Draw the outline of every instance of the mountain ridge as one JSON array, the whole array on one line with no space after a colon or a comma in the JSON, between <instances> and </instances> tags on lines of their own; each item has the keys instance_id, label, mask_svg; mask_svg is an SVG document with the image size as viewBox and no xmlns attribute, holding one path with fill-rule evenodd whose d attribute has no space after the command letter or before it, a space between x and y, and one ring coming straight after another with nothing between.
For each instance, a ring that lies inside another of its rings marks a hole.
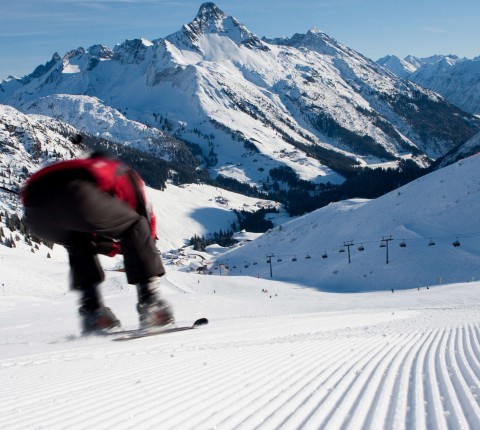
<instances>
[{"instance_id":1,"label":"mountain ridge","mask_svg":"<svg viewBox=\"0 0 480 430\"><path fill-rule=\"evenodd\" d=\"M450 54L448 55L436 55L424 58L420 58L409 55L403 59L393 55L386 56L376 61L381 65L403 79L407 79L423 87L428 88L440 94L451 103L472 114L480 115L480 62L480 56L471 59L465 58L460 58L455 55Z\"/></svg>"},{"instance_id":2,"label":"mountain ridge","mask_svg":"<svg viewBox=\"0 0 480 430\"><path fill-rule=\"evenodd\" d=\"M340 183L357 168L395 163L407 156L424 166L472 137L480 128L480 122L445 102L438 95L398 79L375 63L320 32L311 31L304 37L296 36L289 42L260 40L243 25L210 3L204 3L195 18L176 33L150 42L144 39L127 40L111 49L99 45L71 50L60 61L55 55L47 65L27 81L15 80L0 84L0 103L10 104L25 112L41 98L61 94L96 97L107 107L115 109L128 118L151 127L163 129L177 138L195 145L202 150L202 161L213 177L219 175L261 188L270 184L270 169L286 166L293 169L300 179L317 184ZM53 115L48 103L43 103L45 115ZM77 126L73 115L70 124ZM316 41L317 51L311 49Z\"/></svg>"}]
</instances>

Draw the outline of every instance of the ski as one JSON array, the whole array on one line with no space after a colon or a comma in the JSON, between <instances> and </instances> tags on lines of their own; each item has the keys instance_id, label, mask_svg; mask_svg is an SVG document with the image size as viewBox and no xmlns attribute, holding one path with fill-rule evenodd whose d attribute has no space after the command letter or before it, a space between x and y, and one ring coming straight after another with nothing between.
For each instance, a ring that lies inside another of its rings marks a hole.
<instances>
[{"instance_id":1,"label":"ski","mask_svg":"<svg viewBox=\"0 0 480 430\"><path fill-rule=\"evenodd\" d=\"M200 318L191 325L187 326L179 326L167 327L163 328L146 330L142 329L125 331L124 332L110 333L112 335L120 335L112 339L114 341L125 341L137 339L152 336L177 332L182 331L191 330L208 324L208 318Z\"/></svg>"}]
</instances>

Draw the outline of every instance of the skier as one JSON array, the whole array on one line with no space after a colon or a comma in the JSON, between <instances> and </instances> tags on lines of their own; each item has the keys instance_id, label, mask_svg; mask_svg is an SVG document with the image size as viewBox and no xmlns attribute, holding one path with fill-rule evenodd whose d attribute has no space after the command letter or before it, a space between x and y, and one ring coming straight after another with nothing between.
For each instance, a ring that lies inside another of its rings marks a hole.
<instances>
[{"instance_id":1,"label":"skier","mask_svg":"<svg viewBox=\"0 0 480 430\"><path fill-rule=\"evenodd\" d=\"M153 211L146 198L143 181L135 171L117 159L95 151L86 158L57 162L34 173L26 182L21 192L26 221L33 233L46 240L65 246L69 256L71 288L80 292L80 304L79 311L83 333L94 333L111 330L121 324L109 307L104 305L98 286L106 278L98 258L98 253L113 256L119 252L123 254L128 284L136 284L138 299L137 309L141 328L158 327L173 323L174 319L171 307L159 294L159 278L166 273L155 245L156 233L156 221ZM71 141L78 144L82 142L79 134Z\"/></svg>"}]
</instances>

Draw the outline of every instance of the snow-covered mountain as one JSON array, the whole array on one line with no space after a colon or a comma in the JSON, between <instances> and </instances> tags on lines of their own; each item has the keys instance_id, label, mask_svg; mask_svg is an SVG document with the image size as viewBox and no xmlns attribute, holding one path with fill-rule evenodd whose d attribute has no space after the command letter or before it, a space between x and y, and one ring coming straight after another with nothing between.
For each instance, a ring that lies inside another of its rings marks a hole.
<instances>
[{"instance_id":1,"label":"snow-covered mountain","mask_svg":"<svg viewBox=\"0 0 480 430\"><path fill-rule=\"evenodd\" d=\"M458 106L465 111L475 114L480 115L480 56L471 60L467 59L453 61L448 57L433 64L427 64L416 70L409 78L411 81L430 89L444 96L445 99Z\"/></svg>"},{"instance_id":2,"label":"snow-covered mountain","mask_svg":"<svg viewBox=\"0 0 480 430\"><path fill-rule=\"evenodd\" d=\"M415 57L409 57L413 61L408 61L407 58L402 59L394 55L388 55L377 60L377 63L386 68L392 72L396 75L402 78L406 78L421 66L416 60Z\"/></svg>"},{"instance_id":3,"label":"snow-covered mountain","mask_svg":"<svg viewBox=\"0 0 480 430\"><path fill-rule=\"evenodd\" d=\"M128 40L112 49L100 45L72 50L62 58L56 53L51 60L24 78L5 81L0 86L0 102L12 105L24 111L56 116L69 112L67 120L81 130L86 127L81 108L87 102L60 94L95 97L97 105L92 116L102 109L114 109L130 120L164 130L202 149L204 161L213 175L220 174L254 186L268 183L270 169L282 166L291 167L301 179L319 183L340 183L353 166L374 164L413 156L420 164L428 164L426 157L435 159L472 137L479 129L478 121L445 102L437 95L396 77L377 64L315 29L289 39L261 40L233 17L226 14L213 3L204 3L194 20L172 35L151 41L143 39ZM54 106L61 100L62 109ZM105 132L102 124L98 133Z\"/></svg>"},{"instance_id":4,"label":"snow-covered mountain","mask_svg":"<svg viewBox=\"0 0 480 430\"><path fill-rule=\"evenodd\" d=\"M221 261L229 265L231 275L248 275L269 278L271 260L274 279L305 285L326 291L343 292L411 288L440 283L465 282L480 277L480 251L478 244L480 233L476 214L480 212L480 153L429 174L375 200L352 200L335 203L272 229L257 240L233 250L222 256ZM457 240L461 246L452 246Z\"/></svg>"},{"instance_id":5,"label":"snow-covered mountain","mask_svg":"<svg viewBox=\"0 0 480 430\"><path fill-rule=\"evenodd\" d=\"M404 78L405 78L422 67L428 65L433 65L442 61L447 61L453 64L460 60L458 56L449 54L451 55L435 55L427 57L418 57L411 55L409 55L402 59L395 55L388 55L377 60L377 63L388 69L398 76Z\"/></svg>"},{"instance_id":6,"label":"snow-covered mountain","mask_svg":"<svg viewBox=\"0 0 480 430\"><path fill-rule=\"evenodd\" d=\"M178 153L187 151L184 143L166 135L157 129L148 128L144 125L127 119L116 111L101 104L96 99L83 96L56 96L45 98L32 106L31 110L41 112L40 104L48 103L52 112L51 116L36 114L25 114L8 105L0 105L0 171L7 186L16 190L26 177L42 165L61 159L80 157L87 147L75 145L69 140L80 130L70 125L69 117L78 113L77 120L85 135L113 145L121 143L122 147L130 147L134 150L150 153L167 161L178 159ZM62 99L69 99L65 103Z\"/></svg>"},{"instance_id":7,"label":"snow-covered mountain","mask_svg":"<svg viewBox=\"0 0 480 430\"><path fill-rule=\"evenodd\" d=\"M17 192L27 177L41 166L59 160L81 157L90 149L84 145L75 145L69 139L79 131L66 123L46 116L33 114L24 114L10 106L0 105L0 211L9 216L16 215L22 218L22 208L18 197L6 190ZM159 230L158 235L160 239L157 245L164 251L183 247L193 235L208 237L213 232L230 230L233 223L238 222L236 211L255 212L263 208L273 208L281 210L281 205L271 201L248 197L204 184L195 184L176 186L170 181L163 191L148 188L148 192L158 218ZM123 118L117 118L105 132L104 141L110 146L114 145L117 132L131 138L125 144L131 143L132 148L143 149L168 156L175 157L177 145L185 145L173 139L165 139L162 133L155 129L151 129ZM81 118L87 130L95 120L99 130L113 116L112 109L104 109L92 119L91 114L98 106L97 100L86 97L73 97L85 111L85 115ZM0 228L4 228L0 236L0 247L4 242L4 238L10 239L21 233L19 228L9 231L5 220L0 215ZM60 98L69 96L51 96L58 99L56 106L63 106ZM25 238L19 236L17 243L20 247ZM67 118L70 111L66 110L59 115ZM65 107L74 105L66 103ZM140 152L136 156L144 154Z\"/></svg>"},{"instance_id":8,"label":"snow-covered mountain","mask_svg":"<svg viewBox=\"0 0 480 430\"><path fill-rule=\"evenodd\" d=\"M10 106L0 105L0 168L2 185L13 190L17 190L26 177L38 168L40 164L50 162L59 159L67 159L80 156L82 149L71 142L69 138L78 132L75 128L65 123L43 115L26 115Z\"/></svg>"},{"instance_id":9,"label":"snow-covered mountain","mask_svg":"<svg viewBox=\"0 0 480 430\"><path fill-rule=\"evenodd\" d=\"M38 115L26 115L10 106L0 105L0 246L6 245L11 246L14 239L18 235L21 228L18 223L9 231L7 217L15 216L17 220L23 217L23 209L18 196L14 194L19 192L21 185L31 173L38 169L40 165L62 159L68 159L80 156L84 148L74 145L69 139L79 132L70 125L46 116Z\"/></svg>"},{"instance_id":10,"label":"snow-covered mountain","mask_svg":"<svg viewBox=\"0 0 480 430\"><path fill-rule=\"evenodd\" d=\"M423 87L442 95L445 99L459 107L463 110L473 114L480 115L480 56L472 59L463 58L453 55L436 55L431 57L423 58L408 56L403 59L393 56L389 56L381 58L377 62L391 71L400 77L405 78Z\"/></svg>"},{"instance_id":11,"label":"snow-covered mountain","mask_svg":"<svg viewBox=\"0 0 480 430\"><path fill-rule=\"evenodd\" d=\"M76 128L93 136L146 152L167 160L174 158L176 153L181 150L187 150L184 143L163 132L157 128L149 127L144 124L128 119L124 114L106 105L95 97L78 95L55 94L50 96L43 97L27 106L26 112L33 114L45 114L68 124L75 124Z\"/></svg>"}]
</instances>

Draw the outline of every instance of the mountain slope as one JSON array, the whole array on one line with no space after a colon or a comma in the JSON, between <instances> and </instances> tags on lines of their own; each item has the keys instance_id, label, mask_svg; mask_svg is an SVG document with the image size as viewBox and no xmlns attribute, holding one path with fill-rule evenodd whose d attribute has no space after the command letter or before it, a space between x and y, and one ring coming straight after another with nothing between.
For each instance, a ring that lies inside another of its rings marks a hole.
<instances>
[{"instance_id":1,"label":"mountain slope","mask_svg":"<svg viewBox=\"0 0 480 430\"><path fill-rule=\"evenodd\" d=\"M124 119L123 122L116 120L113 127L108 129L110 135L115 139L115 133L120 129L124 136L128 134L132 148L124 146L120 157L130 164L143 169L142 175L148 183L159 184L156 189L147 188L158 219L160 241L158 245L162 251L181 248L195 235L209 237L213 232L232 230L232 224L238 222L236 211L255 212L263 208L281 209L281 205L274 202L245 196L203 184L196 184L177 186L165 178L166 184L161 182L159 178L164 173L160 168L170 170L175 164L160 166L150 160L146 153L133 149L136 147L148 149L158 155L163 151L175 159L177 142L173 139L167 140L165 144L159 131ZM4 189L17 192L28 176L42 166L56 161L84 156L89 147L74 145L69 139L79 132L64 122L40 115L26 115L9 106L0 105L0 187L5 188L0 190L0 212L5 213L5 219L0 215L0 246L5 245L5 239L14 239L18 247L30 249L31 244L19 225L9 231L6 218L15 214L21 219L22 208L18 197ZM87 129L90 121L96 121L97 128L107 124L113 113L111 109L101 112L103 114L91 117L91 110L98 107L98 102L87 97L74 97L79 105L86 109L82 119ZM86 134L84 141L93 145L101 143L100 149L117 150L115 140L96 139ZM59 116L68 117L69 112L66 108ZM60 108L64 105L60 101L56 106Z\"/></svg>"},{"instance_id":2,"label":"mountain slope","mask_svg":"<svg viewBox=\"0 0 480 430\"><path fill-rule=\"evenodd\" d=\"M427 64L416 70L408 79L424 87L443 95L445 98L465 111L480 115L480 56L472 60L465 59L453 61L448 57L433 64Z\"/></svg>"},{"instance_id":3,"label":"mountain slope","mask_svg":"<svg viewBox=\"0 0 480 430\"><path fill-rule=\"evenodd\" d=\"M78 131L67 124L49 117L38 115L25 115L12 107L0 104L0 164L4 185L13 189L17 189L26 177L38 168L38 164L59 159L66 159L76 157L81 153L81 149L68 139Z\"/></svg>"},{"instance_id":4,"label":"mountain slope","mask_svg":"<svg viewBox=\"0 0 480 430\"><path fill-rule=\"evenodd\" d=\"M458 161L463 159L474 155L480 153L480 133L478 133L462 145L460 145L449 152L444 156L436 160L432 167L432 168L436 169L440 168L445 167Z\"/></svg>"},{"instance_id":5,"label":"mountain slope","mask_svg":"<svg viewBox=\"0 0 480 430\"><path fill-rule=\"evenodd\" d=\"M126 41L112 49L97 45L73 50L60 59L56 55L43 67L21 80L11 80L0 85L0 101L27 111L34 105L47 115L52 114L47 102L38 103L38 99L56 94L88 95L117 110L129 119L171 132L177 137L197 145L202 149L204 162L213 175L219 174L258 186L269 183L269 171L280 166L290 166L302 179L317 183L338 183L357 165L375 164L412 156L423 165L428 164L426 157L437 158L474 135L479 128L478 121L443 101L439 96L399 79L371 61L316 30L287 39L262 41L235 19L219 9L211 2L201 6L196 18L171 36L149 42L144 39ZM74 114L69 120L77 126Z\"/></svg>"},{"instance_id":6,"label":"mountain slope","mask_svg":"<svg viewBox=\"0 0 480 430\"><path fill-rule=\"evenodd\" d=\"M416 64L413 64L405 59L401 59L394 55L388 55L377 60L377 63L389 70L397 76L401 78L405 78L416 70L420 66Z\"/></svg>"},{"instance_id":7,"label":"mountain slope","mask_svg":"<svg viewBox=\"0 0 480 430\"><path fill-rule=\"evenodd\" d=\"M480 232L475 214L480 210L480 156L478 154L427 175L375 200L354 200L335 203L271 230L255 241L223 255L220 261L228 261L231 276L237 274L269 277L269 255L275 255L271 258L274 278L298 283L329 291L340 292L413 288L444 282L448 283L476 279L480 276L480 254L477 244ZM451 246L458 239L462 246ZM389 248L379 246L388 244L382 239L388 239ZM348 248L350 252L351 263L348 262ZM325 253L329 258L322 258Z\"/></svg>"},{"instance_id":8,"label":"mountain slope","mask_svg":"<svg viewBox=\"0 0 480 430\"><path fill-rule=\"evenodd\" d=\"M424 66L433 65L442 61L447 61L453 64L459 60L459 57L454 55L435 55L422 58L410 55L406 56L405 58L401 59L395 55L388 55L381 58L376 61L377 63L391 71L398 76L404 78L413 73Z\"/></svg>"},{"instance_id":9,"label":"mountain slope","mask_svg":"<svg viewBox=\"0 0 480 430\"><path fill-rule=\"evenodd\" d=\"M462 58L452 55L437 55L431 57L423 58L419 58L411 56L405 57L403 60L395 56L387 56L378 60L379 64L388 69L398 76L409 80L440 94L447 100L467 112L480 115L480 57L470 59Z\"/></svg>"},{"instance_id":10,"label":"mountain slope","mask_svg":"<svg viewBox=\"0 0 480 430\"><path fill-rule=\"evenodd\" d=\"M50 96L43 97L28 105L24 110L30 114L45 114L68 124L74 124L79 129L93 136L146 152L166 160L170 160L175 157L175 153L182 150L187 151L183 143L156 128L149 127L141 123L130 120L120 112L103 104L99 99L87 96L58 94Z\"/></svg>"}]
</instances>

